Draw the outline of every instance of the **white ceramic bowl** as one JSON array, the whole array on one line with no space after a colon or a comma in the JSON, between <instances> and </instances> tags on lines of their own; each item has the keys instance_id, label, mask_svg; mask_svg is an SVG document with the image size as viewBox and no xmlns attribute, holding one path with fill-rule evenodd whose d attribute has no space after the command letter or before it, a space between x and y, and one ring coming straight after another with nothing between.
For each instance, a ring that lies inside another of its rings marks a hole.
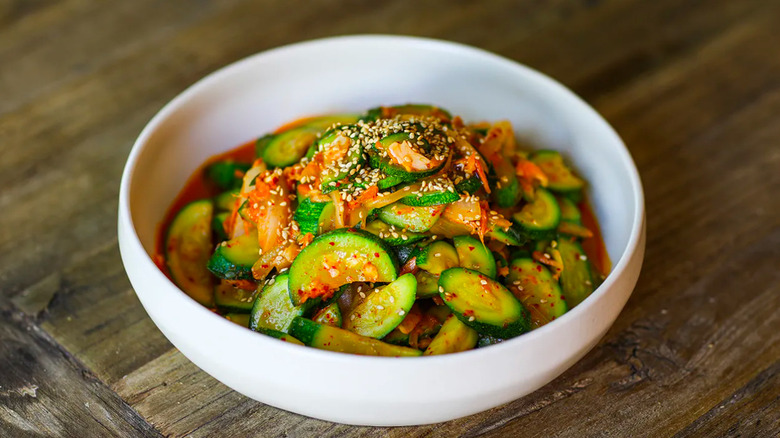
<instances>
[{"instance_id":1,"label":"white ceramic bowl","mask_svg":"<svg viewBox=\"0 0 780 438\"><path fill-rule=\"evenodd\" d=\"M611 127L590 107L558 83L533 70L485 51L452 43L408 37L352 36L305 42L264 52L223 68L190 87L161 110L144 129L132 149L123 174L119 204L118 233L122 259L131 282L146 311L166 337L192 362L231 388L254 399L293 412L337 422L367 425L413 425L444 421L486 410L528 394L554 379L589 351L615 320L636 284L644 252L644 203L640 180L628 151ZM189 175L208 157L250 140L298 117L333 112L362 111L373 106L426 101L446 108L468 121L509 119L520 134L540 146L562 150L589 181L589 191L614 268L604 284L584 302L554 322L522 336L488 348L444 356L398 359L340 354L293 345L244 329L208 311L184 294L159 271L152 260L157 225Z\"/></svg>"}]
</instances>

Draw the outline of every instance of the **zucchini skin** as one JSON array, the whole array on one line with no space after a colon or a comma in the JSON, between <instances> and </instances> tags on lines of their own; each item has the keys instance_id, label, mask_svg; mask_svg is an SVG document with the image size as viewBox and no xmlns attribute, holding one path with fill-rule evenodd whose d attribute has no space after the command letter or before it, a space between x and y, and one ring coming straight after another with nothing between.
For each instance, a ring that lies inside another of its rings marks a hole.
<instances>
[{"instance_id":1,"label":"zucchini skin","mask_svg":"<svg viewBox=\"0 0 780 438\"><path fill-rule=\"evenodd\" d=\"M278 331L282 333L287 333L292 319L303 314L303 309L293 306L288 297L287 291L288 285L288 274L281 274L276 277L274 283L265 285L254 301L251 313L249 328L256 331L261 331L258 329L270 329Z\"/></svg>"},{"instance_id":2,"label":"zucchini skin","mask_svg":"<svg viewBox=\"0 0 780 438\"><path fill-rule=\"evenodd\" d=\"M259 257L259 246L257 242L257 234L255 232L243 235L222 243L217 246L207 265L208 270L216 276L223 279L232 280L254 280L251 270L252 266Z\"/></svg>"},{"instance_id":3,"label":"zucchini skin","mask_svg":"<svg viewBox=\"0 0 780 438\"><path fill-rule=\"evenodd\" d=\"M214 295L213 290L214 281L206 267L212 247L212 220L214 208L211 200L206 199L192 202L183 207L174 218L167 231L165 241L165 257L168 270L174 283L193 299L207 307L213 306Z\"/></svg>"},{"instance_id":4,"label":"zucchini skin","mask_svg":"<svg viewBox=\"0 0 780 438\"><path fill-rule=\"evenodd\" d=\"M453 241L458 257L460 266L480 272L486 275L492 279L496 279L497 269L495 259L491 251L487 249L485 245L477 239L471 236L455 236Z\"/></svg>"},{"instance_id":5,"label":"zucchini skin","mask_svg":"<svg viewBox=\"0 0 780 438\"><path fill-rule=\"evenodd\" d=\"M380 239L372 234L362 230L341 228L318 236L297 255L290 268L290 276L289 291L291 299L295 305L304 305L308 308L314 305L323 298L327 299L335 293L343 284L360 281L375 282L390 282L398 277L398 263L391 249Z\"/></svg>"},{"instance_id":6,"label":"zucchini skin","mask_svg":"<svg viewBox=\"0 0 780 438\"><path fill-rule=\"evenodd\" d=\"M424 352L423 355L435 355L455 353L473 349L477 344L479 335L474 329L463 323L455 316L450 316L444 323L438 333Z\"/></svg>"},{"instance_id":7,"label":"zucchini skin","mask_svg":"<svg viewBox=\"0 0 780 438\"><path fill-rule=\"evenodd\" d=\"M532 327L537 328L565 314L568 310L568 306L560 286L546 267L530 258L515 258L509 266L509 272L505 280L507 287L531 312Z\"/></svg>"},{"instance_id":8,"label":"zucchini skin","mask_svg":"<svg viewBox=\"0 0 780 438\"><path fill-rule=\"evenodd\" d=\"M519 227L528 240L549 240L555 237L557 228L560 222L561 214L558 202L554 196L548 191L539 187L536 191L535 199L527 204L518 212L512 215L512 219Z\"/></svg>"},{"instance_id":9,"label":"zucchini skin","mask_svg":"<svg viewBox=\"0 0 780 438\"><path fill-rule=\"evenodd\" d=\"M408 272L385 286L379 288L369 295L347 315L343 323L343 328L361 335L379 339L390 333L406 317L415 301L417 289L417 282L415 276Z\"/></svg>"},{"instance_id":10,"label":"zucchini skin","mask_svg":"<svg viewBox=\"0 0 780 438\"><path fill-rule=\"evenodd\" d=\"M290 334L307 346L326 350L363 355L384 356L421 356L422 352L416 349L389 344L376 339L364 336L339 328L317 323L301 317L295 317L292 322L290 328Z\"/></svg>"},{"instance_id":11,"label":"zucchini skin","mask_svg":"<svg viewBox=\"0 0 780 438\"><path fill-rule=\"evenodd\" d=\"M585 254L579 242L565 238L560 238L558 242L557 248L560 252L564 266L560 281L567 303L574 307L583 301L593 292L594 288L591 265Z\"/></svg>"},{"instance_id":12,"label":"zucchini skin","mask_svg":"<svg viewBox=\"0 0 780 438\"><path fill-rule=\"evenodd\" d=\"M472 328L481 334L506 339L518 336L530 330L530 314L516 297L501 284L476 271L458 267L449 269L442 273L439 280L440 292L440 297L461 322ZM481 308L476 308L472 303L479 303Z\"/></svg>"}]
</instances>

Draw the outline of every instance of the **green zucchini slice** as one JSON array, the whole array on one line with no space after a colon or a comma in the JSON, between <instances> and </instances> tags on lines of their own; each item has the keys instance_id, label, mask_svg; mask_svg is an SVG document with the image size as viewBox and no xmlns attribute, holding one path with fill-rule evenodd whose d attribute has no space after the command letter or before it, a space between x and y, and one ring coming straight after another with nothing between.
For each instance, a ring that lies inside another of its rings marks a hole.
<instances>
[{"instance_id":1,"label":"green zucchini slice","mask_svg":"<svg viewBox=\"0 0 780 438\"><path fill-rule=\"evenodd\" d=\"M364 163L366 158L360 143L357 139L359 128L349 125L335 128L325 133L315 144L318 152L326 154L326 166L321 175L321 190L324 194L340 188L343 180L356 173ZM330 153L335 157L330 161Z\"/></svg>"},{"instance_id":2,"label":"green zucchini slice","mask_svg":"<svg viewBox=\"0 0 780 438\"><path fill-rule=\"evenodd\" d=\"M165 257L168 269L173 280L185 293L198 302L208 307L213 305L214 280L206 268L212 249L212 217L214 208L211 200L200 200L191 203L182 208L172 221L167 232L165 243Z\"/></svg>"},{"instance_id":3,"label":"green zucchini slice","mask_svg":"<svg viewBox=\"0 0 780 438\"><path fill-rule=\"evenodd\" d=\"M439 118L441 120L447 122L452 119L451 113L444 109L427 104L406 104L387 107L380 107L369 109L363 119L368 122L377 120L383 118L392 118L398 116L427 116Z\"/></svg>"},{"instance_id":4,"label":"green zucchini slice","mask_svg":"<svg viewBox=\"0 0 780 438\"><path fill-rule=\"evenodd\" d=\"M231 313L250 313L257 294L257 290L248 290L237 288L226 282L222 282L214 288L214 299L217 308L224 312Z\"/></svg>"},{"instance_id":5,"label":"green zucchini slice","mask_svg":"<svg viewBox=\"0 0 780 438\"><path fill-rule=\"evenodd\" d=\"M461 267L448 269L442 273L439 280L440 296L456 316L465 324L482 334L493 336L506 339L520 335L530 329L530 321L529 314L520 301L501 284L478 272Z\"/></svg>"},{"instance_id":6,"label":"green zucchini slice","mask_svg":"<svg viewBox=\"0 0 780 438\"><path fill-rule=\"evenodd\" d=\"M304 156L309 148L317 139L317 137L321 130L314 127L304 126L292 129L276 134L270 134L258 139L256 143L256 155L260 158L270 167L286 167L296 163Z\"/></svg>"},{"instance_id":7,"label":"green zucchini slice","mask_svg":"<svg viewBox=\"0 0 780 438\"><path fill-rule=\"evenodd\" d=\"M251 269L253 265L259 258L259 248L256 230L252 230L250 233L242 235L230 240L220 243L207 263L207 269L216 276L223 279L232 280L244 279L247 280L254 280Z\"/></svg>"},{"instance_id":8,"label":"green zucchini slice","mask_svg":"<svg viewBox=\"0 0 780 438\"><path fill-rule=\"evenodd\" d=\"M288 284L289 278L288 274L279 274L273 281L266 284L254 302L251 312L250 328L257 331L260 328L275 330L286 334L294 317L303 315L303 309L292 304L289 298L288 291Z\"/></svg>"},{"instance_id":9,"label":"green zucchini slice","mask_svg":"<svg viewBox=\"0 0 780 438\"><path fill-rule=\"evenodd\" d=\"M389 225L380 220L375 220L367 224L367 225L364 229L380 238L389 245L395 246L404 245L416 242L426 238L426 235L418 233L406 231L393 225Z\"/></svg>"},{"instance_id":10,"label":"green zucchini slice","mask_svg":"<svg viewBox=\"0 0 780 438\"><path fill-rule=\"evenodd\" d=\"M585 184L584 180L576 176L564 162L563 158L559 152L548 150L542 150L534 154L531 159L545 174L548 179L548 183L547 188L558 193L567 194L577 193L581 191Z\"/></svg>"},{"instance_id":11,"label":"green zucchini slice","mask_svg":"<svg viewBox=\"0 0 780 438\"><path fill-rule=\"evenodd\" d=\"M294 337L289 334L276 330L259 327L255 331L263 334L280 340L286 342L294 344L303 346L304 344L300 341Z\"/></svg>"},{"instance_id":12,"label":"green zucchini slice","mask_svg":"<svg viewBox=\"0 0 780 438\"><path fill-rule=\"evenodd\" d=\"M509 267L509 272L505 280L507 287L523 304L530 311L532 328L537 328L563 315L569 309L558 283L546 267L530 258L519 258L513 260Z\"/></svg>"},{"instance_id":13,"label":"green zucchini slice","mask_svg":"<svg viewBox=\"0 0 780 438\"><path fill-rule=\"evenodd\" d=\"M233 209L240 192L240 188L223 192L218 195L214 197L214 206L216 211L225 211L229 212Z\"/></svg>"},{"instance_id":14,"label":"green zucchini slice","mask_svg":"<svg viewBox=\"0 0 780 438\"><path fill-rule=\"evenodd\" d=\"M581 217L581 213L579 209L575 203L568 198L564 197L556 197L559 207L561 214L561 221L565 221L574 223L580 225L582 224Z\"/></svg>"},{"instance_id":15,"label":"green zucchini slice","mask_svg":"<svg viewBox=\"0 0 780 438\"><path fill-rule=\"evenodd\" d=\"M332 202L317 202L313 201L309 198L305 198L299 203L294 215L294 220L298 223L301 234L310 233L315 235L319 234L321 219L325 219L323 213L327 206L332 204Z\"/></svg>"},{"instance_id":16,"label":"green zucchini slice","mask_svg":"<svg viewBox=\"0 0 780 438\"><path fill-rule=\"evenodd\" d=\"M250 316L248 313L228 313L224 315L226 319L234 323L243 327L248 328L249 324Z\"/></svg>"},{"instance_id":17,"label":"green zucchini slice","mask_svg":"<svg viewBox=\"0 0 780 438\"><path fill-rule=\"evenodd\" d=\"M540 188L535 191L535 199L522 207L520 211L514 214L512 218L520 227L523 233L527 235L530 239L539 240L547 240L553 237L560 222L561 213L556 198L547 190Z\"/></svg>"},{"instance_id":18,"label":"green zucchini slice","mask_svg":"<svg viewBox=\"0 0 780 438\"><path fill-rule=\"evenodd\" d=\"M562 237L558 242L557 248L560 253L563 260L563 269L560 280L564 295L568 304L572 307L576 306L586 298L593 292L594 288L591 265L584 251L579 243Z\"/></svg>"},{"instance_id":19,"label":"green zucchini slice","mask_svg":"<svg viewBox=\"0 0 780 438\"><path fill-rule=\"evenodd\" d=\"M434 241L428 245L418 248L415 253L416 261L416 266L432 274L437 275L450 268L458 266L459 262L458 255L454 247L445 241Z\"/></svg>"},{"instance_id":20,"label":"green zucchini slice","mask_svg":"<svg viewBox=\"0 0 780 438\"><path fill-rule=\"evenodd\" d=\"M343 322L342 315L339 307L337 302L334 301L329 304L316 312L312 318L313 321L319 323L336 327L341 327Z\"/></svg>"},{"instance_id":21,"label":"green zucchini slice","mask_svg":"<svg viewBox=\"0 0 780 438\"><path fill-rule=\"evenodd\" d=\"M290 327L290 334L307 346L332 351L362 355L385 356L420 356L422 352L416 349L389 344L373 338L360 335L347 330L319 323L300 317L295 317Z\"/></svg>"},{"instance_id":22,"label":"green zucchini slice","mask_svg":"<svg viewBox=\"0 0 780 438\"><path fill-rule=\"evenodd\" d=\"M429 230L437 221L446 207L445 205L420 206L412 206L397 202L382 208L379 212L379 218L384 222L390 225L416 233L421 233Z\"/></svg>"},{"instance_id":23,"label":"green zucchini slice","mask_svg":"<svg viewBox=\"0 0 780 438\"><path fill-rule=\"evenodd\" d=\"M477 345L478 337L478 333L473 329L462 322L456 316L450 316L444 323L438 333L424 352L423 355L436 355L454 353L472 349Z\"/></svg>"},{"instance_id":24,"label":"green zucchini slice","mask_svg":"<svg viewBox=\"0 0 780 438\"><path fill-rule=\"evenodd\" d=\"M414 274L417 280L417 299L430 298L439 294L438 285L439 276L432 274L427 271L421 269Z\"/></svg>"},{"instance_id":25,"label":"green zucchini slice","mask_svg":"<svg viewBox=\"0 0 780 438\"><path fill-rule=\"evenodd\" d=\"M221 242L230 239L224 226L224 223L230 215L230 212L223 211L215 214L214 215L211 222L213 235L215 241Z\"/></svg>"},{"instance_id":26,"label":"green zucchini slice","mask_svg":"<svg viewBox=\"0 0 780 438\"><path fill-rule=\"evenodd\" d=\"M376 289L351 311L344 319L342 327L358 334L378 339L382 338L392 331L405 317L415 302L417 285L414 275L409 273L399 277L390 284Z\"/></svg>"},{"instance_id":27,"label":"green zucchini slice","mask_svg":"<svg viewBox=\"0 0 780 438\"><path fill-rule=\"evenodd\" d=\"M213 183L218 188L222 190L231 190L241 188L244 174L252 166L248 163L242 163L231 160L225 160L212 163L205 170L207 179Z\"/></svg>"},{"instance_id":28,"label":"green zucchini slice","mask_svg":"<svg viewBox=\"0 0 780 438\"><path fill-rule=\"evenodd\" d=\"M481 242L477 239L471 236L455 236L453 241L458 257L460 266L466 268L480 272L495 280L497 270L495 260L491 251Z\"/></svg>"},{"instance_id":29,"label":"green zucchini slice","mask_svg":"<svg viewBox=\"0 0 780 438\"><path fill-rule=\"evenodd\" d=\"M338 229L317 237L297 255L290 268L289 290L291 299L295 305L312 306L321 299L330 297L344 284L356 282L390 282L396 279L398 274L397 262L389 248L377 237L365 231L352 229Z\"/></svg>"}]
</instances>

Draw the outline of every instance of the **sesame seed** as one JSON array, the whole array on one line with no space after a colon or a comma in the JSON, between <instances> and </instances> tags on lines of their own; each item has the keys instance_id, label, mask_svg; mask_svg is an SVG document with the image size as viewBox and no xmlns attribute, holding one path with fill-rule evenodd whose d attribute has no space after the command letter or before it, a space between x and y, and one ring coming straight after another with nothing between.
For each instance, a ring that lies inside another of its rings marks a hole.
<instances>
[{"instance_id":1,"label":"sesame seed","mask_svg":"<svg viewBox=\"0 0 780 438\"><path fill-rule=\"evenodd\" d=\"M473 316L471 316L467 319L471 322L473 322L475 319L475 317Z\"/></svg>"}]
</instances>

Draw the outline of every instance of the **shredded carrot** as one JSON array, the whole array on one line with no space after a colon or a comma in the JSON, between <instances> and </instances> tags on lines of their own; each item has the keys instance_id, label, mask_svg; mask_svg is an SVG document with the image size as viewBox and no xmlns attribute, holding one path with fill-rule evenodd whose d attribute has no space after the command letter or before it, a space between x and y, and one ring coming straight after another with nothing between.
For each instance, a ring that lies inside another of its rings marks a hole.
<instances>
[{"instance_id":1,"label":"shredded carrot","mask_svg":"<svg viewBox=\"0 0 780 438\"><path fill-rule=\"evenodd\" d=\"M520 159L516 165L516 170L517 176L528 181L529 182L538 181L542 187L547 187L549 180L546 174L534 163L526 159Z\"/></svg>"}]
</instances>

